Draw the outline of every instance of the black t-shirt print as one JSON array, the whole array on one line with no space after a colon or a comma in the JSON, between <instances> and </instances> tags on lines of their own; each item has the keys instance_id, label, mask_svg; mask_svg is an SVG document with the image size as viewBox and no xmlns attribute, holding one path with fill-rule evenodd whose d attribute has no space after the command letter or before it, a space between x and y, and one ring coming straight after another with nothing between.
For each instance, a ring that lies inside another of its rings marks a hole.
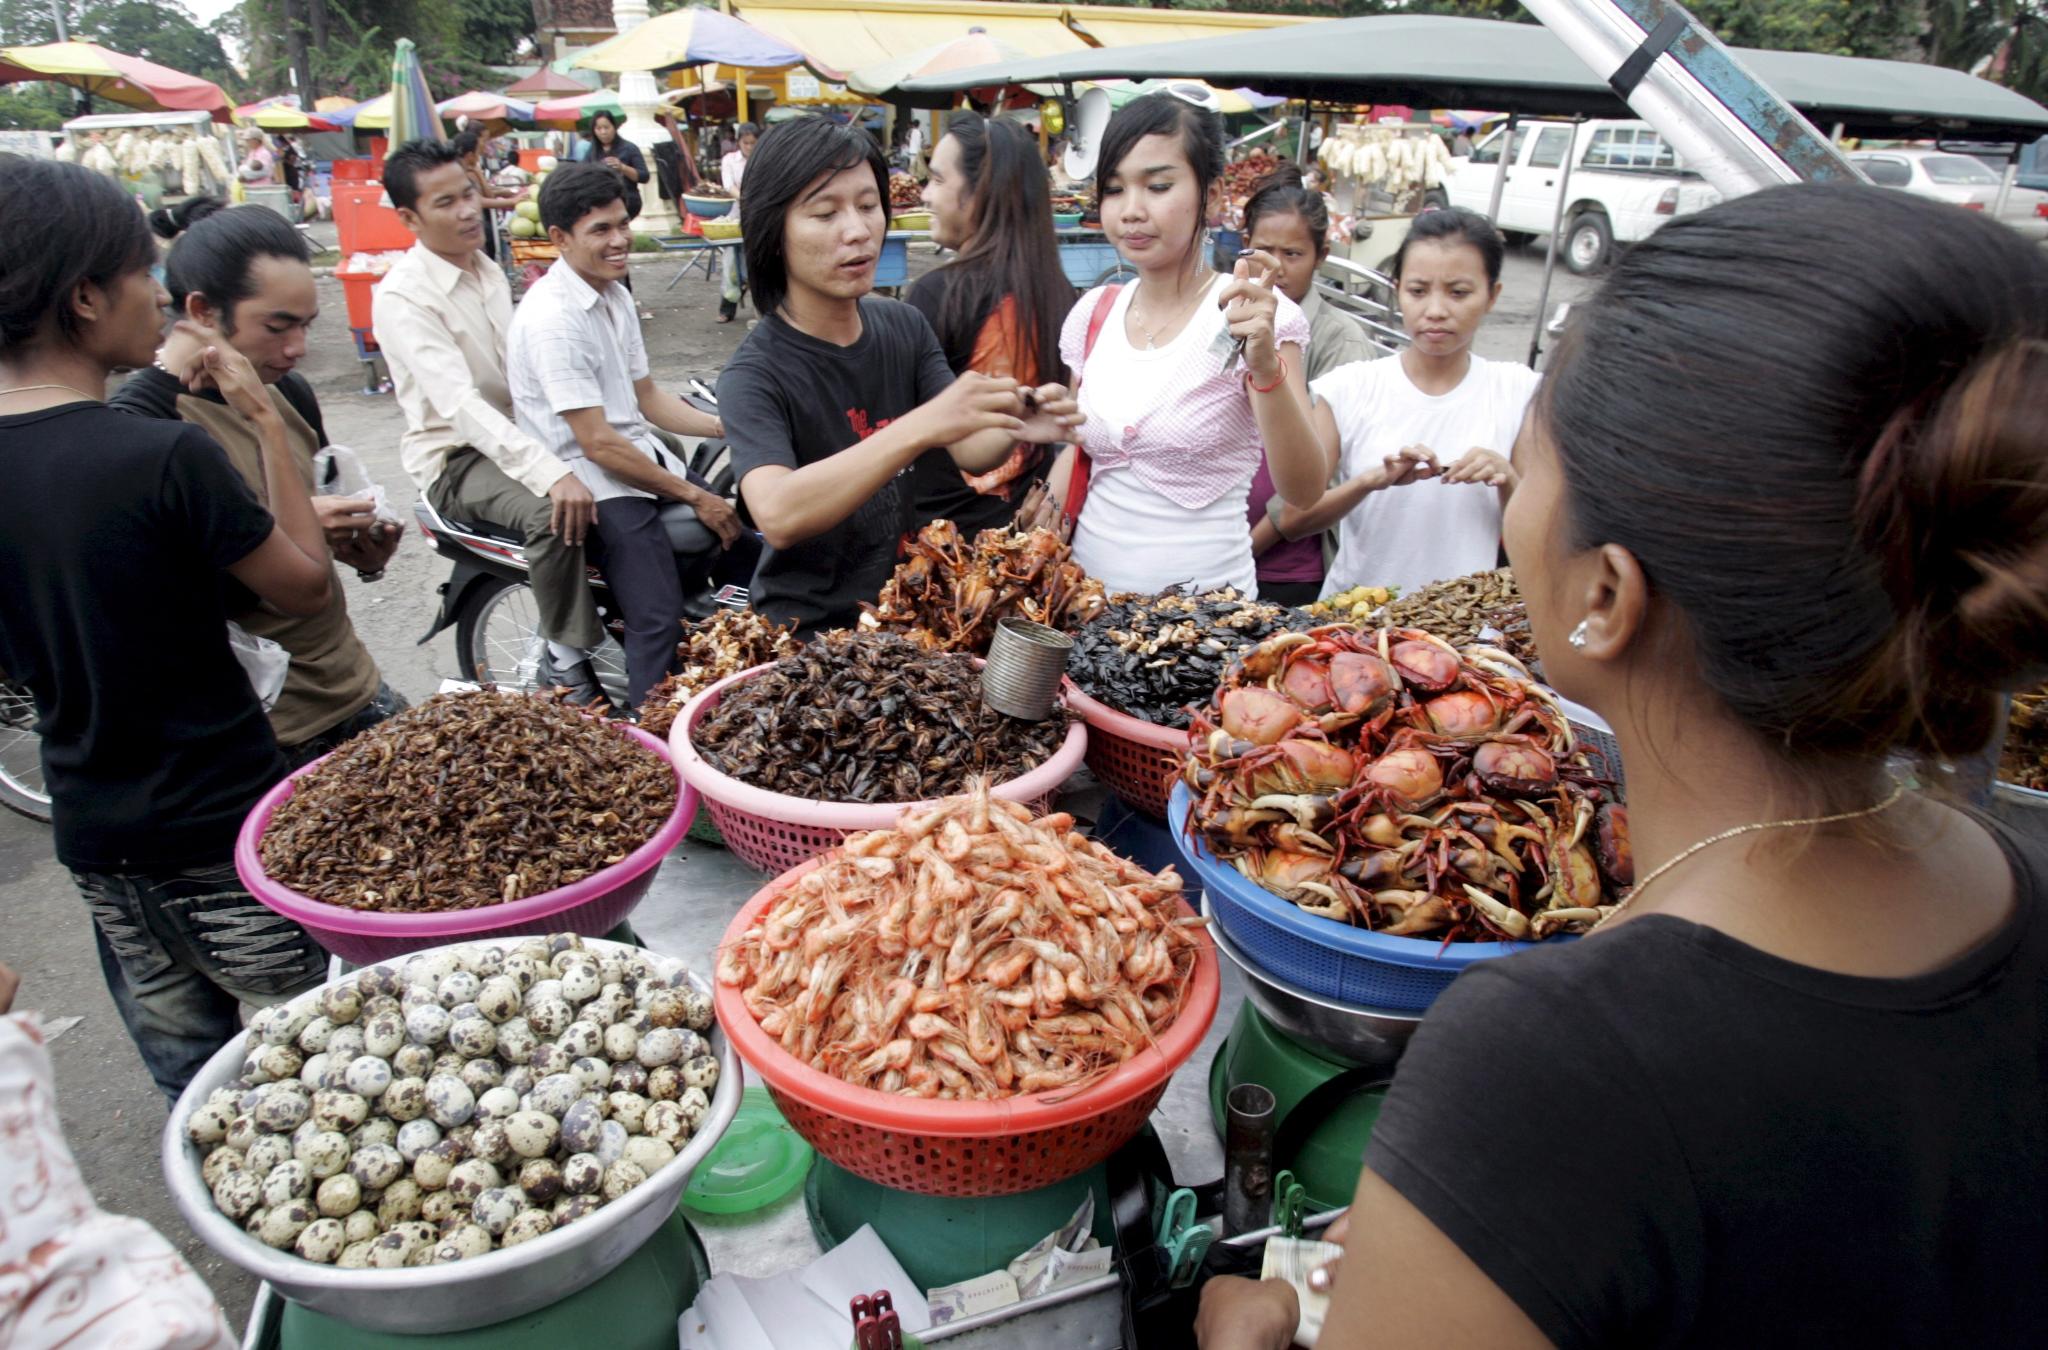
<instances>
[{"instance_id":1,"label":"black t-shirt print","mask_svg":"<svg viewBox=\"0 0 2048 1350\"><path fill-rule=\"evenodd\" d=\"M135 871L225 860L243 816L284 768L267 719L228 644L221 574L268 539L274 524L220 448L201 428L80 403L0 419L0 455L19 506L0 535L0 667L28 686L35 698L59 861L78 871Z\"/></svg>"},{"instance_id":2,"label":"black t-shirt print","mask_svg":"<svg viewBox=\"0 0 2048 1350\"><path fill-rule=\"evenodd\" d=\"M775 314L764 318L748 336L719 379L718 398L737 480L765 465L799 469L855 445L943 391L955 378L924 316L900 302L870 296L860 301L861 337L844 348L804 334ZM893 571L897 545L909 522L906 477L900 474L841 524L789 548L765 550L753 582L753 607L775 622L794 622L802 633L853 625L862 601L875 599Z\"/></svg>"}]
</instances>

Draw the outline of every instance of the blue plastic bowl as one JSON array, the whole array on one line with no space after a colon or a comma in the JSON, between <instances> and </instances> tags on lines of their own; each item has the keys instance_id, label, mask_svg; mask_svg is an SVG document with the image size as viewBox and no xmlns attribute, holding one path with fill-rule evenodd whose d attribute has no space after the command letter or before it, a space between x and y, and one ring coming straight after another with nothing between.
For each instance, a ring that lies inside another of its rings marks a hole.
<instances>
[{"instance_id":1,"label":"blue plastic bowl","mask_svg":"<svg viewBox=\"0 0 2048 1350\"><path fill-rule=\"evenodd\" d=\"M709 197L685 193L683 202L690 213L701 219L711 219L725 216L733 210L736 205L735 199L720 197Z\"/></svg>"},{"instance_id":2,"label":"blue plastic bowl","mask_svg":"<svg viewBox=\"0 0 2048 1350\"><path fill-rule=\"evenodd\" d=\"M1176 783L1168 805L1168 825L1175 842L1192 874L1208 895L1213 914L1235 947L1266 971L1314 993L1365 1008L1420 1013L1467 967L1539 945L1526 942L1456 942L1388 936L1312 914L1250 881L1233 866L1217 858L1187 825L1191 802L1187 785ZM1546 939L1546 944L1569 940L1569 934Z\"/></svg>"}]
</instances>

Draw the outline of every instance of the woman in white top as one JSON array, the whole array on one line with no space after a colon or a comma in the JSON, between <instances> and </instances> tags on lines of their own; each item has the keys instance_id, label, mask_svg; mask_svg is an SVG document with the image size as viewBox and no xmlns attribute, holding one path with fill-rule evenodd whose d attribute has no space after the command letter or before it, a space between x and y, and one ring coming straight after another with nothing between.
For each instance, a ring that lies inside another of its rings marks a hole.
<instances>
[{"instance_id":1,"label":"woman in white top","mask_svg":"<svg viewBox=\"0 0 2048 1350\"><path fill-rule=\"evenodd\" d=\"M723 156L721 162L721 185L725 194L737 200L741 195L747 161L759 139L759 129L750 121L737 127L737 148ZM719 323L729 323L735 319L743 290L737 246L720 249L721 293Z\"/></svg>"},{"instance_id":2,"label":"woman in white top","mask_svg":"<svg viewBox=\"0 0 2048 1350\"><path fill-rule=\"evenodd\" d=\"M1265 459L1280 497L1295 505L1314 506L1330 476L1331 462L1309 419L1304 362L1310 327L1300 308L1273 287L1278 261L1261 253L1239 258L1234 277L1215 273L1205 259L1205 222L1220 203L1223 158L1220 122L1213 113L1164 93L1137 99L1116 114L1105 133L1097 178L1105 233L1140 278L1110 293L1099 287L1078 300L1062 329L1061 358L1077 375L1089 474L1074 533L1074 561L1113 591L1155 592L1177 584L1257 592L1246 500L1256 468ZM1063 505L1074 488L1069 450L1050 475L1054 492Z\"/></svg>"},{"instance_id":3,"label":"woman in white top","mask_svg":"<svg viewBox=\"0 0 2048 1350\"><path fill-rule=\"evenodd\" d=\"M1403 321L1413 342L1400 354L1344 367L1314 380L1315 422L1326 446L1338 448L1340 482L1311 511L1283 511L1278 524L1283 537L1296 538L1336 525L1339 549L1323 584L1324 597L1361 585L1384 585L1409 590L1497 565L1502 513L1517 478L1508 456L1539 377L1525 365L1482 359L1471 351L1477 332L1499 296L1504 240L1494 225L1475 212L1451 207L1418 215L1392 264Z\"/></svg>"}]
</instances>

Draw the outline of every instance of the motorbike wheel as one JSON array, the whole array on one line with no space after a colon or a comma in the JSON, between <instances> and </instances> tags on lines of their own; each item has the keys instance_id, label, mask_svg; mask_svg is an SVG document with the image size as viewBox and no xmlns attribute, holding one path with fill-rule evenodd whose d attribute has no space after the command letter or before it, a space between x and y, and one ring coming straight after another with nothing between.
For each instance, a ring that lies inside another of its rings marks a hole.
<instances>
[{"instance_id":1,"label":"motorbike wheel","mask_svg":"<svg viewBox=\"0 0 2048 1350\"><path fill-rule=\"evenodd\" d=\"M466 680L507 689L530 691L539 688L540 670L546 646L539 627L538 610L529 584L491 576L470 591L456 620L457 666ZM624 652L609 635L592 659L599 681L614 700L623 704L627 694Z\"/></svg>"},{"instance_id":2,"label":"motorbike wheel","mask_svg":"<svg viewBox=\"0 0 2048 1350\"><path fill-rule=\"evenodd\" d=\"M40 735L35 731L36 711L32 695L25 686L0 676L0 805L37 821L48 822L51 818L51 799L46 789L40 755Z\"/></svg>"}]
</instances>

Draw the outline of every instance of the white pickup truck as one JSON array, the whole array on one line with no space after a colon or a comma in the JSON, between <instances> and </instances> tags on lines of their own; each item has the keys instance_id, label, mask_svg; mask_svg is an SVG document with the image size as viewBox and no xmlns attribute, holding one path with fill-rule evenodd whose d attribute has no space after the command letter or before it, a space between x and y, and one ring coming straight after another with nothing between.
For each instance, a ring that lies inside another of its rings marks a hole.
<instances>
[{"instance_id":1,"label":"white pickup truck","mask_svg":"<svg viewBox=\"0 0 2048 1350\"><path fill-rule=\"evenodd\" d=\"M1573 123L1526 121L1515 126L1497 224L1513 243L1550 232L1555 217L1559 179L1568 154L1573 164L1559 250L1573 273L1595 272L1610 260L1615 246L1644 239L1667 219L1717 203L1722 195L1678 160L1672 148L1647 121L1597 120L1578 124L1575 145ZM1505 135L1505 127L1477 143L1468 156L1454 157L1445 178L1442 203L1486 213L1491 201Z\"/></svg>"}]
</instances>

